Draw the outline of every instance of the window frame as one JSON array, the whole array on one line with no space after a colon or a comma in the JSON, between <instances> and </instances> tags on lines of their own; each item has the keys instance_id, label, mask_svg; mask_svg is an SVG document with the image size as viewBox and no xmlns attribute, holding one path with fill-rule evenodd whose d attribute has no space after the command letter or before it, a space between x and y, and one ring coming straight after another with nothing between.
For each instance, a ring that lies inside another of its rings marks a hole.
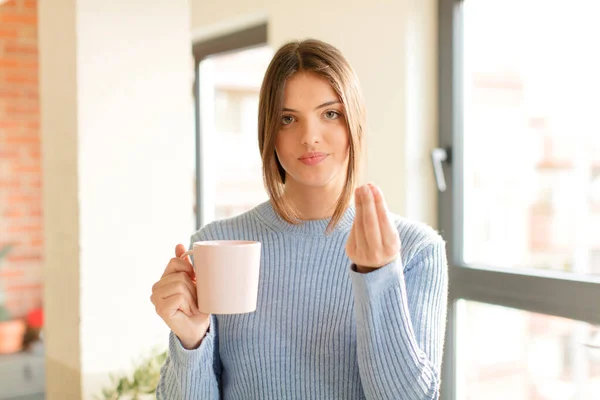
<instances>
[{"instance_id":1,"label":"window frame","mask_svg":"<svg viewBox=\"0 0 600 400\"><path fill-rule=\"evenodd\" d=\"M526 269L505 269L498 267L464 264L462 254L464 233L462 207L464 203L463 194L463 93L463 5L465 0L438 0L438 127L439 147L446 149L451 156L443 166L447 187L444 192L438 192L438 225L447 243L449 267L449 292L447 325L442 376L442 399L447 400L457 399L457 343L457 302L462 299L577 320L600 325L600 277L530 268Z\"/></svg>"},{"instance_id":2,"label":"window frame","mask_svg":"<svg viewBox=\"0 0 600 400\"><path fill-rule=\"evenodd\" d=\"M203 197L202 178L203 173L201 159L202 152L201 141L202 134L201 125L201 118L199 93L201 81L201 77L199 71L200 62L210 56L261 46L267 44L267 23L261 23L261 24L233 32L208 39L194 42L192 48L195 75L193 87L194 108L195 122L195 148L196 184L195 192L196 222L196 230L200 229L205 223L202 218L204 205L202 201Z\"/></svg>"}]
</instances>

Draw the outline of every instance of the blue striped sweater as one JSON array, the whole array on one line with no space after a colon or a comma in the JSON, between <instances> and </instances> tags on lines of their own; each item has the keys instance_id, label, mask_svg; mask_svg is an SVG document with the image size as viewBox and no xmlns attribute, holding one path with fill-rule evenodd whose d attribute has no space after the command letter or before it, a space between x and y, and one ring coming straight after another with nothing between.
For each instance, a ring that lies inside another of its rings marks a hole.
<instances>
[{"instance_id":1,"label":"blue striped sweater","mask_svg":"<svg viewBox=\"0 0 600 400\"><path fill-rule=\"evenodd\" d=\"M156 394L158 399L178 400L207 399L391 399L422 400L439 398L440 376L446 318L448 282L445 242L435 231L426 225L390 214L397 226L402 244L401 256L394 262L366 274L356 273L345 253L345 246L355 214L354 206L350 206L333 232L325 235L328 219L308 221L295 225L285 222L274 210L270 202L265 202L252 210L236 217L208 224L192 236L192 241L227 239L262 241L262 257L257 310L253 313L234 315L212 315L210 331L196 350L185 350L172 331L169 340L169 355L162 369Z\"/></svg>"}]
</instances>

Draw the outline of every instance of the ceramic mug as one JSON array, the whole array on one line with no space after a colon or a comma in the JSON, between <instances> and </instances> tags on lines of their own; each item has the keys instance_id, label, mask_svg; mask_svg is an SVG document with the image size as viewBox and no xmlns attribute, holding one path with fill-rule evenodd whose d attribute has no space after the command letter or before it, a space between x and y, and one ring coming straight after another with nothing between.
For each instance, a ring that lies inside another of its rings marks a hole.
<instances>
[{"instance_id":1,"label":"ceramic mug","mask_svg":"<svg viewBox=\"0 0 600 400\"><path fill-rule=\"evenodd\" d=\"M215 240L213 241L202 241L193 243L192 249L184 253L181 257L192 256L196 277L198 307L201 312L208 314L236 314L252 312L256 310L257 304L261 251L261 243L254 241L228 240Z\"/></svg>"}]
</instances>

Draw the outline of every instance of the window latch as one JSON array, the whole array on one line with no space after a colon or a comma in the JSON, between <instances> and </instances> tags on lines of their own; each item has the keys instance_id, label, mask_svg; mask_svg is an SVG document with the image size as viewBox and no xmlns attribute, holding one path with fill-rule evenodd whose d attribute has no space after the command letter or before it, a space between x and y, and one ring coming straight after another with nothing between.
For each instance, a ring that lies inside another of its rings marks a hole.
<instances>
[{"instance_id":1,"label":"window latch","mask_svg":"<svg viewBox=\"0 0 600 400\"><path fill-rule=\"evenodd\" d=\"M441 192L445 192L447 188L446 181L443 168L443 163L450 164L451 160L451 147L445 148L436 148L431 151L431 156L435 178L438 189Z\"/></svg>"}]
</instances>

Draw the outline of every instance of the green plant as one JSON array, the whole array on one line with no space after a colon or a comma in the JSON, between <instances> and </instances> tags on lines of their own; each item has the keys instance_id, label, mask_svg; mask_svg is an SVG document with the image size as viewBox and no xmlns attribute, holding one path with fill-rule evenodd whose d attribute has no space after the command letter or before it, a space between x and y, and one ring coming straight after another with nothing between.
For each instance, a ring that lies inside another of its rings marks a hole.
<instances>
[{"instance_id":1,"label":"green plant","mask_svg":"<svg viewBox=\"0 0 600 400\"><path fill-rule=\"evenodd\" d=\"M6 257L12 248L12 245L9 244L4 246L0 249L0 265L5 257Z\"/></svg>"},{"instance_id":2,"label":"green plant","mask_svg":"<svg viewBox=\"0 0 600 400\"><path fill-rule=\"evenodd\" d=\"M0 306L0 323L9 321L12 319L10 314L6 308L1 303Z\"/></svg>"},{"instance_id":3,"label":"green plant","mask_svg":"<svg viewBox=\"0 0 600 400\"><path fill-rule=\"evenodd\" d=\"M150 398L155 398L154 394L156 390L160 376L160 369L167 357L167 352L154 349L148 356L140 360L134 367L132 375L123 374L110 376L111 386L103 389L100 399L107 400L140 400Z\"/></svg>"},{"instance_id":4,"label":"green plant","mask_svg":"<svg viewBox=\"0 0 600 400\"><path fill-rule=\"evenodd\" d=\"M5 296L1 286L0 284L0 322L4 322L12 320L11 316L5 306L4 307ZM12 245L4 245L0 250L0 268L4 260L8 255L11 249L12 249Z\"/></svg>"}]
</instances>

